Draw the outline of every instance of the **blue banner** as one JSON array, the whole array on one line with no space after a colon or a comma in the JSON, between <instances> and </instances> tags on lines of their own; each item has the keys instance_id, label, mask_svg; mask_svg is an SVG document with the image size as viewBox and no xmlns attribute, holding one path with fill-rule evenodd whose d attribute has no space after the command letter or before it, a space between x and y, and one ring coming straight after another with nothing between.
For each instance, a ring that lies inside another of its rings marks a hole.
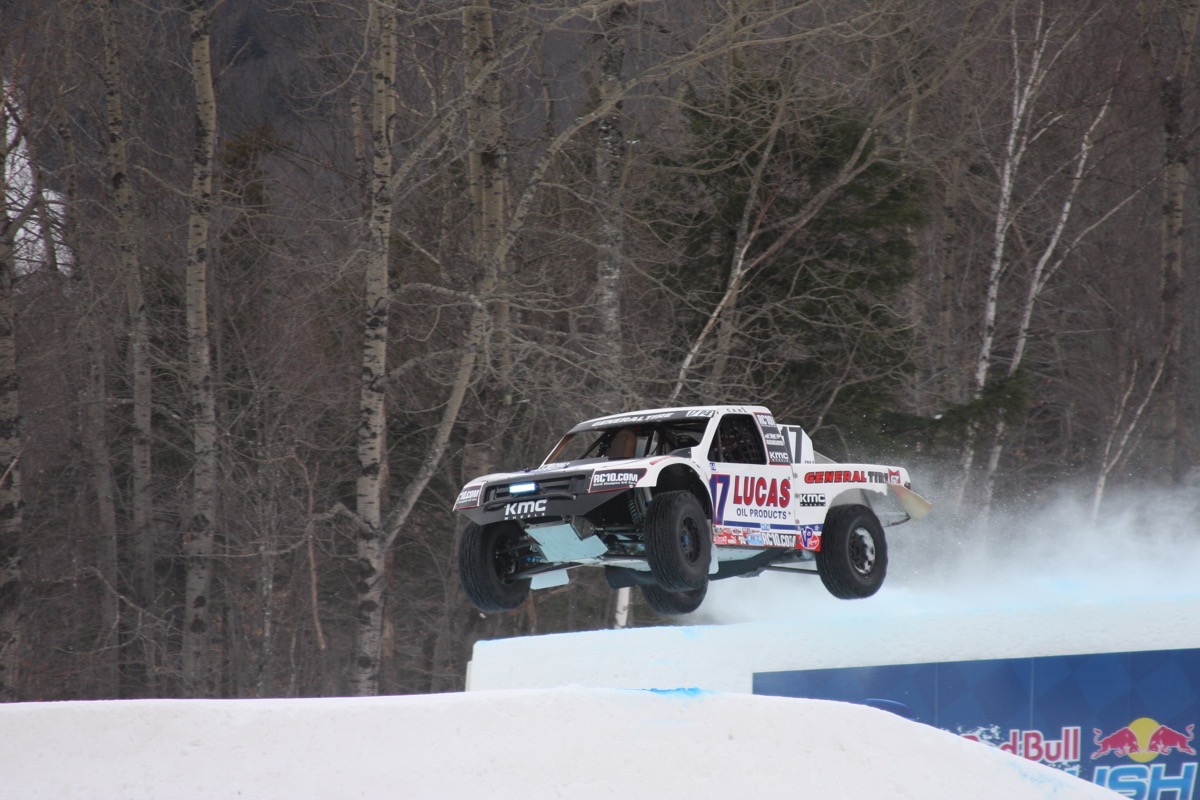
<instances>
[{"instance_id":1,"label":"blue banner","mask_svg":"<svg viewBox=\"0 0 1200 800\"><path fill-rule=\"evenodd\" d=\"M1137 800L1200 800L1197 790L1198 761L1194 727L1200 718L1200 649L986 660L758 673L753 674L754 694L847 701L874 706L1075 774Z\"/></svg>"}]
</instances>

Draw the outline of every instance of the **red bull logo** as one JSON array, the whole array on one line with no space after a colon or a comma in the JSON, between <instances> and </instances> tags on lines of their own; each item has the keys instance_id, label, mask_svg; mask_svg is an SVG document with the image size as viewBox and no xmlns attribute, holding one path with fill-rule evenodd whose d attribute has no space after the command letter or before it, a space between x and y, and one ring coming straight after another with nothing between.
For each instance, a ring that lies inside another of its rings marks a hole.
<instances>
[{"instance_id":1,"label":"red bull logo","mask_svg":"<svg viewBox=\"0 0 1200 800\"><path fill-rule=\"evenodd\" d=\"M1109 755L1128 757L1137 762L1148 762L1160 755L1167 755L1176 751L1190 755L1196 755L1196 751L1190 744L1194 736L1194 724L1188 725L1183 733L1145 717L1133 721L1128 725L1106 735L1099 729L1093 729L1094 741L1098 748L1090 757L1094 760Z\"/></svg>"},{"instance_id":2,"label":"red bull logo","mask_svg":"<svg viewBox=\"0 0 1200 800\"><path fill-rule=\"evenodd\" d=\"M1189 724L1181 731L1144 716L1110 733L1093 728L1093 739L1096 749L1091 755L1092 760L1126 758L1135 763L1100 764L1095 766L1092 781L1120 794L1140 800L1194 800L1198 765L1195 761L1180 764L1148 763L1158 758L1178 754L1195 756L1196 752L1193 744L1195 724Z\"/></svg>"},{"instance_id":3,"label":"red bull logo","mask_svg":"<svg viewBox=\"0 0 1200 800\"><path fill-rule=\"evenodd\" d=\"M1082 735L1081 727L1076 726L1062 728L1058 739L1051 738L1039 730L1010 730L1007 740L999 741L999 733L993 727L991 735L984 731L962 734L963 738L997 746L1002 750L1029 760L1063 767L1080 761L1082 749L1081 745Z\"/></svg>"}]
</instances>

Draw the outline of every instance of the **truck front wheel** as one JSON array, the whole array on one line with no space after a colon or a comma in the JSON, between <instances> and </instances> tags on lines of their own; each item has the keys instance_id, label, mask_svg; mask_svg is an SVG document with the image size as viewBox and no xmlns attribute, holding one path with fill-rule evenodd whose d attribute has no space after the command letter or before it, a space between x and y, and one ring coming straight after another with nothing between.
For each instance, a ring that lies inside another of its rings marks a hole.
<instances>
[{"instance_id":1,"label":"truck front wheel","mask_svg":"<svg viewBox=\"0 0 1200 800\"><path fill-rule=\"evenodd\" d=\"M525 557L531 553L527 536L520 526L512 522L501 522L482 526L469 521L464 528L459 542L458 563L461 584L471 603L480 611L491 613L516 609L523 603L530 590L531 580L515 577Z\"/></svg>"},{"instance_id":2,"label":"truck front wheel","mask_svg":"<svg viewBox=\"0 0 1200 800\"><path fill-rule=\"evenodd\" d=\"M887 566L887 547L883 529L878 519L870 509L861 505L834 506L828 513L822 531L820 550L815 555L817 570L824 585L831 594L840 599L864 598L875 594L883 583Z\"/></svg>"},{"instance_id":3,"label":"truck front wheel","mask_svg":"<svg viewBox=\"0 0 1200 800\"><path fill-rule=\"evenodd\" d=\"M709 524L700 501L690 491L664 491L654 496L648 510L645 525L645 545L648 564L659 587L669 592L683 592L697 590L707 585L712 548L712 538Z\"/></svg>"}]
</instances>

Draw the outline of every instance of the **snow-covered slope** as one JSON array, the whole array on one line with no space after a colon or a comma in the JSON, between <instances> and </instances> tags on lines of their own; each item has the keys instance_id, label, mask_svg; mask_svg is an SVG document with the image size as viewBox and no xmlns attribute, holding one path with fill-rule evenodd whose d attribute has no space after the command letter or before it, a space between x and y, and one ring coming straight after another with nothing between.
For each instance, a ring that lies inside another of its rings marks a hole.
<instances>
[{"instance_id":1,"label":"snow-covered slope","mask_svg":"<svg viewBox=\"0 0 1200 800\"><path fill-rule=\"evenodd\" d=\"M488 692L391 698L269 701L141 701L13 705L1 708L0 796L22 800L90 798L137 800L391 798L686 798L771 797L1014 800L1020 798L1113 799L1112 793L1056 771L876 709L841 703L679 690L663 692L590 689Z\"/></svg>"}]
</instances>

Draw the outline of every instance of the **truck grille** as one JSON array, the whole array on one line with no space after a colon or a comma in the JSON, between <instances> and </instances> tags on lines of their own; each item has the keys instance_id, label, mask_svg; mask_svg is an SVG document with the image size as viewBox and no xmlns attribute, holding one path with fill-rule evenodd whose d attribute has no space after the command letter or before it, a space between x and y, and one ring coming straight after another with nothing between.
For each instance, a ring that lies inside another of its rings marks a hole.
<instances>
[{"instance_id":1,"label":"truck grille","mask_svg":"<svg viewBox=\"0 0 1200 800\"><path fill-rule=\"evenodd\" d=\"M486 502L506 500L510 498L538 498L553 494L575 494L586 493L588 475L582 474L565 475L559 474L545 476L540 476L488 487ZM510 485L531 482L537 484L537 490L514 495L510 493Z\"/></svg>"}]
</instances>

